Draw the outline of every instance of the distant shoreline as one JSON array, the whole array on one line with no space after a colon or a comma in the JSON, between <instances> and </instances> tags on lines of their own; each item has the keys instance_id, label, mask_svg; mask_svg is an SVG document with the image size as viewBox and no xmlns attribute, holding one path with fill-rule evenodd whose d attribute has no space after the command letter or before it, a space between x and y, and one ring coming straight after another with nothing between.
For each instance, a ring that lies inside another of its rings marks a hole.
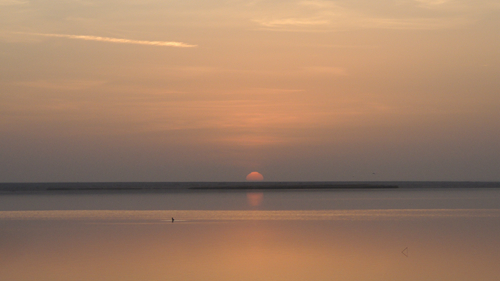
<instances>
[{"instance_id":1,"label":"distant shoreline","mask_svg":"<svg viewBox=\"0 0 500 281\"><path fill-rule=\"evenodd\" d=\"M264 183L246 184L230 183L220 186L203 186L189 187L189 189L194 190L305 190L328 189L389 189L398 188L398 185L372 184L349 184L327 183L313 183L302 182L300 183Z\"/></svg>"},{"instance_id":2,"label":"distant shoreline","mask_svg":"<svg viewBox=\"0 0 500 281\"><path fill-rule=\"evenodd\" d=\"M390 181L386 182L104 182L74 183L0 183L0 194L37 193L43 193L48 194L65 192L76 193L114 193L131 192L135 193L150 192L187 192L210 191L257 191L316 190L342 190L403 189L420 188L429 189L452 188L500 188L500 182L403 182Z\"/></svg>"},{"instance_id":3,"label":"distant shoreline","mask_svg":"<svg viewBox=\"0 0 500 281\"><path fill-rule=\"evenodd\" d=\"M6 193L59 192L159 192L192 191L239 190L243 191L248 190L318 190L341 189L393 189L399 187L396 185L369 183L349 183L327 182L195 182L135 183L127 182L119 183L114 183L0 183L0 193Z\"/></svg>"}]
</instances>

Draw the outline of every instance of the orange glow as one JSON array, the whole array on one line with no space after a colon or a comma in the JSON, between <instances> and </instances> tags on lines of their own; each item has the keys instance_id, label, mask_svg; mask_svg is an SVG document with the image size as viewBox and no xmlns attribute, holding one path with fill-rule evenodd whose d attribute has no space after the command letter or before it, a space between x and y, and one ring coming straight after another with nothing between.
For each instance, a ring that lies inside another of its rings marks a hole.
<instances>
[{"instance_id":1,"label":"orange glow","mask_svg":"<svg viewBox=\"0 0 500 281\"><path fill-rule=\"evenodd\" d=\"M302 0L280 1L233 1L228 5L215 1L157 1L125 1L140 4L140 12L135 4L115 5L106 0L90 5L97 1L62 1L55 18L47 17L44 5L28 5L26 0L0 0L0 115L0 145L7 153L0 158L0 176L0 182L155 181L238 181L242 171L265 168L273 171L271 180L296 181L374 180L373 171L377 170L377 180L471 180L498 181L497 156L490 151L500 151L500 109L498 74L500 70L500 55L497 42L500 23L500 7L495 0L420 0L380 1L381 5L368 0L354 1ZM113 19L120 14L119 24Z\"/></svg>"},{"instance_id":2,"label":"orange glow","mask_svg":"<svg viewBox=\"0 0 500 281\"><path fill-rule=\"evenodd\" d=\"M250 206L254 207L258 206L262 203L263 197L263 192L257 193L249 192L251 193L247 193L247 199Z\"/></svg>"},{"instance_id":3,"label":"orange glow","mask_svg":"<svg viewBox=\"0 0 500 281\"><path fill-rule=\"evenodd\" d=\"M296 220L296 212L283 216L278 220L266 220L274 217L273 212L259 211L242 211L235 214L259 213L264 220L245 220L222 223L210 223L214 211L183 211L173 216L181 218L181 214L190 214L199 219L190 222L156 223L151 217L165 217L165 213L147 211L145 220L128 221L99 219L96 224L77 220L42 220L51 227L37 227L41 220L0 220L12 233L2 238L7 242L0 253L0 259L9 265L2 268L2 277L6 280L37 280L46 281L83 280L167 280L171 281L190 280L222 281L237 280L246 281L297 280L406 280L410 281L429 280L461 281L474 280L499 280L498 265L500 258L498 254L498 231L491 231L491 224L498 220L497 216L476 222L476 229L469 229L470 218L453 218L453 228L443 228L442 223L451 221L443 217L439 220L412 219L382 220L338 220L334 222L326 220ZM141 216L144 212L130 211L116 214L126 218L130 215ZM400 252L407 246L412 250L409 259ZM58 216L68 218L73 213L61 211ZM97 212L109 219L109 211ZM435 233L446 235L449 239L440 239ZM356 212L340 211L357 217ZM83 211L79 214L84 217L92 213ZM17 240L23 243L23 247L16 247ZM457 240L464 242L457 247ZM40 216L44 212L32 214Z\"/></svg>"},{"instance_id":4,"label":"orange glow","mask_svg":"<svg viewBox=\"0 0 500 281\"><path fill-rule=\"evenodd\" d=\"M255 172L252 172L246 176L246 180L249 181L262 181L264 179L262 174L259 173L259 172L253 171Z\"/></svg>"}]
</instances>

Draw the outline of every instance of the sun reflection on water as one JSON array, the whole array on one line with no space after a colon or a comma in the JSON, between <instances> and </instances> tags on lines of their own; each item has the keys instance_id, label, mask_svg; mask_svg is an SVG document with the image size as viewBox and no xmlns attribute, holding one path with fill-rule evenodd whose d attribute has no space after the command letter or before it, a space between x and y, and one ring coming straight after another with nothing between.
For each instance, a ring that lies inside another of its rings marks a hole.
<instances>
[{"instance_id":1,"label":"sun reflection on water","mask_svg":"<svg viewBox=\"0 0 500 281\"><path fill-rule=\"evenodd\" d=\"M171 216L176 218L176 222L187 221L236 221L259 220L283 220L287 221L302 220L385 220L448 218L500 218L500 209L382 209L378 210L261 210L61 210L39 211L0 211L0 220L102 220L106 221L116 220L123 221L127 220L154 221L170 221ZM252 206L258 206L263 200L263 193L247 193L248 203Z\"/></svg>"},{"instance_id":2,"label":"sun reflection on water","mask_svg":"<svg viewBox=\"0 0 500 281\"><path fill-rule=\"evenodd\" d=\"M127 211L92 210L80 211L0 211L0 258L3 280L31 280L50 281L77 280L170 280L206 280L210 281L251 280L348 280L407 280L411 281L430 280L460 281L477 280L500 280L498 242L500 210L386 210L264 211L204 211L184 210ZM401 252L407 247L412 250L408 257ZM170 220L171 216L177 218L173 224Z\"/></svg>"},{"instance_id":3,"label":"sun reflection on water","mask_svg":"<svg viewBox=\"0 0 500 281\"><path fill-rule=\"evenodd\" d=\"M259 206L262 203L264 195L262 192L248 192L247 195L247 199L250 206L255 207Z\"/></svg>"}]
</instances>

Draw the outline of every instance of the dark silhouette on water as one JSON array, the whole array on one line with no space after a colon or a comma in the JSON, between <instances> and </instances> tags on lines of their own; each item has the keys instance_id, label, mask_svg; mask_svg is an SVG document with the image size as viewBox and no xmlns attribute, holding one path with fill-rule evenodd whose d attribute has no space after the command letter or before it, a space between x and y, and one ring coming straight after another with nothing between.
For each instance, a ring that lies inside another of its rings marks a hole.
<instances>
[{"instance_id":1,"label":"dark silhouette on water","mask_svg":"<svg viewBox=\"0 0 500 281\"><path fill-rule=\"evenodd\" d=\"M172 224L174 222L174 218L172 216Z\"/></svg>"},{"instance_id":2,"label":"dark silhouette on water","mask_svg":"<svg viewBox=\"0 0 500 281\"><path fill-rule=\"evenodd\" d=\"M72 182L66 183L62 182L50 183L0 183L0 194L35 193L120 193L126 192L133 193L153 193L172 192L176 193L183 192L213 191L232 190L236 191L259 190L268 190L272 191L281 190L355 190L392 189L423 188L427 189L446 188L465 188L469 189L488 188L500 188L500 182L429 182L425 181L407 182L383 181L330 181L320 182L311 181L307 182L90 182L78 183ZM372 175L378 176L377 172Z\"/></svg>"},{"instance_id":3,"label":"dark silhouette on water","mask_svg":"<svg viewBox=\"0 0 500 281\"><path fill-rule=\"evenodd\" d=\"M407 258L408 256L408 248L407 246L404 250L403 248L402 254L406 256Z\"/></svg>"},{"instance_id":4,"label":"dark silhouette on water","mask_svg":"<svg viewBox=\"0 0 500 281\"><path fill-rule=\"evenodd\" d=\"M39 193L48 192L103 193L126 192L136 193L147 192L188 192L220 190L233 190L237 191L256 190L327 190L350 189L389 189L398 188L399 183L395 182L103 182L67 183L58 182L54 183L0 183L0 193ZM495 183L495 187L500 187L500 183Z\"/></svg>"}]
</instances>

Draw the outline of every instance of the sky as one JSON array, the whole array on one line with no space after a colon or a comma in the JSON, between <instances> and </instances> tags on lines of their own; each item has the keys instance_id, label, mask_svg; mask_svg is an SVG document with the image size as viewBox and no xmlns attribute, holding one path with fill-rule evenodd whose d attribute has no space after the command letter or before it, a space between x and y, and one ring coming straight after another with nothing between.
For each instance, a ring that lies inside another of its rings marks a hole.
<instances>
[{"instance_id":1,"label":"sky","mask_svg":"<svg viewBox=\"0 0 500 281\"><path fill-rule=\"evenodd\" d=\"M352 0L271 1L130 0L0 0L0 182L147 181L243 181L251 171L259 171L266 181L368 181L415 180L500 181L500 3L495 0Z\"/></svg>"}]
</instances>

